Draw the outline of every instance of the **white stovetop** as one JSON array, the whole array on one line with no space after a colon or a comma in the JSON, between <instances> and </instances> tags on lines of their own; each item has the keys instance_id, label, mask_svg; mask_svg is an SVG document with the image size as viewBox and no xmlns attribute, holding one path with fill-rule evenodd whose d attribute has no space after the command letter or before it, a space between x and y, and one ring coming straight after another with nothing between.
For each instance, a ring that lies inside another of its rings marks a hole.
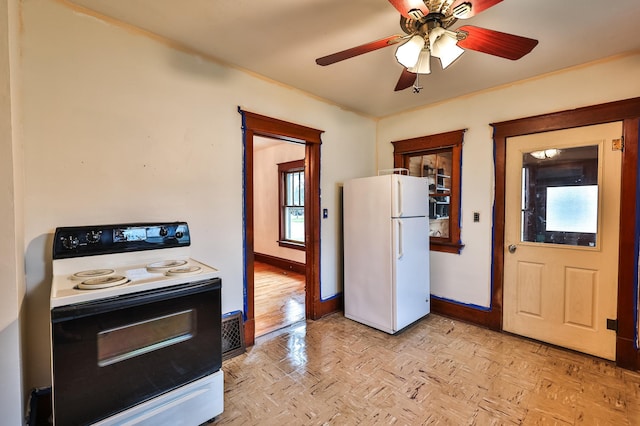
<instances>
[{"instance_id":1,"label":"white stovetop","mask_svg":"<svg viewBox=\"0 0 640 426\"><path fill-rule=\"evenodd\" d=\"M219 270L188 257L188 251L177 248L172 249L82 257L83 258L59 259L53 261L53 274L50 303L50 308L64 306L148 290L219 277ZM129 279L128 283L109 288L86 290L78 289L77 286L81 281L72 278L73 274L82 271L94 270L97 269L114 269L114 275L122 275ZM184 276L170 276L162 272L151 272L147 271L147 265L168 260L183 260L188 262L184 267L197 266L201 268L200 273Z\"/></svg>"}]
</instances>

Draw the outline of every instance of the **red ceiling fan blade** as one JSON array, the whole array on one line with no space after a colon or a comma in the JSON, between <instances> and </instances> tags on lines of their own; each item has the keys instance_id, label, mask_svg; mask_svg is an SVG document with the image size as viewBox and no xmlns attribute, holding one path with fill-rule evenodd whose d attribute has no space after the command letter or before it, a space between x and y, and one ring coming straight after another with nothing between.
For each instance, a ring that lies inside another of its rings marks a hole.
<instances>
[{"instance_id":1,"label":"red ceiling fan blade","mask_svg":"<svg viewBox=\"0 0 640 426\"><path fill-rule=\"evenodd\" d=\"M403 71L395 87L394 91L400 91L408 88L414 85L417 77L417 74L409 72L406 68L403 68Z\"/></svg>"},{"instance_id":2,"label":"red ceiling fan blade","mask_svg":"<svg viewBox=\"0 0 640 426\"><path fill-rule=\"evenodd\" d=\"M421 16L417 16L409 14L409 11L414 10L420 10L424 16L428 15L429 11L423 0L389 0L390 3L400 12L403 17L410 19L420 19Z\"/></svg>"},{"instance_id":3,"label":"red ceiling fan blade","mask_svg":"<svg viewBox=\"0 0 640 426\"><path fill-rule=\"evenodd\" d=\"M473 26L463 26L456 30L457 32L464 31L469 35L463 40L458 40L457 45L462 48L473 50L505 58L513 60L519 59L529 53L538 44L538 40Z\"/></svg>"},{"instance_id":4,"label":"red ceiling fan blade","mask_svg":"<svg viewBox=\"0 0 640 426\"><path fill-rule=\"evenodd\" d=\"M452 4L451 10L455 12L456 8L463 4L467 3L471 4L471 10L466 13L462 15L457 17L462 19L466 19L470 18L491 7L504 0L457 0Z\"/></svg>"},{"instance_id":5,"label":"red ceiling fan blade","mask_svg":"<svg viewBox=\"0 0 640 426\"><path fill-rule=\"evenodd\" d=\"M389 37L345 50L335 53L316 59L317 65L325 66L347 59L366 53L390 46L407 38L399 35L394 35Z\"/></svg>"}]
</instances>

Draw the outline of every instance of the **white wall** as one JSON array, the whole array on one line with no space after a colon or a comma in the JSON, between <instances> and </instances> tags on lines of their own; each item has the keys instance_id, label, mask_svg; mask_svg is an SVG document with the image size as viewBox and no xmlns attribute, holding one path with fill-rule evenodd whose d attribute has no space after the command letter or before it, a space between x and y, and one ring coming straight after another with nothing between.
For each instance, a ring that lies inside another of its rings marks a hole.
<instances>
[{"instance_id":1,"label":"white wall","mask_svg":"<svg viewBox=\"0 0 640 426\"><path fill-rule=\"evenodd\" d=\"M12 100L12 94L16 92L19 79L17 60L18 2L13 0L1 0L0 5L0 141L0 235L0 298L0 417L3 424L22 424L24 415L22 365L22 337L24 326L24 299L25 287L23 269L23 257L22 182L22 158L18 106L18 101Z\"/></svg>"},{"instance_id":2,"label":"white wall","mask_svg":"<svg viewBox=\"0 0 640 426\"><path fill-rule=\"evenodd\" d=\"M278 163L300 160L305 158L305 145L290 143L280 143L276 145L271 145L262 149L254 149L254 240L254 252L268 255L301 263L305 263L305 251L282 247L278 244L279 236L280 209L279 196L279 180ZM254 136L254 141L259 138Z\"/></svg>"},{"instance_id":3,"label":"white wall","mask_svg":"<svg viewBox=\"0 0 640 426\"><path fill-rule=\"evenodd\" d=\"M24 122L25 166L25 208L28 317L28 387L49 384L48 299L50 290L52 233L57 226L157 220L185 220L190 224L192 235L192 256L221 269L223 277L223 312L243 309L242 170L242 142L241 119L238 108L323 130L321 154L321 205L335 214L321 222L321 294L326 298L341 290L340 258L335 249L340 237L337 218L340 183L346 178L373 174L375 165L375 121L343 110L296 91L169 46L133 30L125 29L76 12L53 0L31 0L23 3L23 84L21 88Z\"/></svg>"},{"instance_id":4,"label":"white wall","mask_svg":"<svg viewBox=\"0 0 640 426\"><path fill-rule=\"evenodd\" d=\"M467 128L463 144L461 238L465 246L460 255L431 252L431 290L434 295L460 302L485 307L490 307L491 285L492 214L494 198L494 173L492 128L489 123L498 122L640 96L640 53L572 69L489 91L441 103L437 105L385 118L379 121L377 143L379 168L391 167L393 163L393 147L390 142L398 140ZM480 212L480 223L472 222L474 210Z\"/></svg>"}]
</instances>

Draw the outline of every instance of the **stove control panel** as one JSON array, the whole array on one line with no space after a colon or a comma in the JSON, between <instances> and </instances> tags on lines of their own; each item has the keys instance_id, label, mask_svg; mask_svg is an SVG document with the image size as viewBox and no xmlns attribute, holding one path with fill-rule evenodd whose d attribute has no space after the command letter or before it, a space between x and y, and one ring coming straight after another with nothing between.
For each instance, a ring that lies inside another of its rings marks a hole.
<instances>
[{"instance_id":1,"label":"stove control panel","mask_svg":"<svg viewBox=\"0 0 640 426\"><path fill-rule=\"evenodd\" d=\"M190 245L190 236L187 222L164 222L162 223L137 223L73 227L60 227L55 230L53 249L53 259L57 259L97 255L177 247Z\"/></svg>"}]
</instances>

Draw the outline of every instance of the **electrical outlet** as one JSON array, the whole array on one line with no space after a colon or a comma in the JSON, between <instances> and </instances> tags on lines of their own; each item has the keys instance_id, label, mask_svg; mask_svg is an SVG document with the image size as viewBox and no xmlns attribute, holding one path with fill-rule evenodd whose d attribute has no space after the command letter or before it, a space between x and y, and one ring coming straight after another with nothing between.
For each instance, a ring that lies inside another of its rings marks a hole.
<instances>
[{"instance_id":1,"label":"electrical outlet","mask_svg":"<svg viewBox=\"0 0 640 426\"><path fill-rule=\"evenodd\" d=\"M473 222L477 222L476 223L480 221L480 213L478 212L474 212L473 215Z\"/></svg>"}]
</instances>

